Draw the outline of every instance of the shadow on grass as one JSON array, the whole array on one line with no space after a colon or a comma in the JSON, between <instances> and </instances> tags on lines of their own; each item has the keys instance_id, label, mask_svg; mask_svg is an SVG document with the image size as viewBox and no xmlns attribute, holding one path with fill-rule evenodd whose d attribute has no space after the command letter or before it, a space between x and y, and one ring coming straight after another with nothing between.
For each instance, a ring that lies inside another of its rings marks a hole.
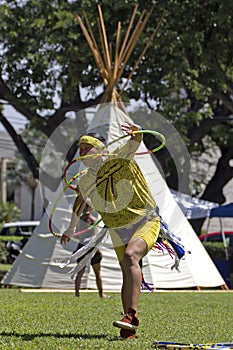
<instances>
[{"instance_id":1,"label":"shadow on grass","mask_svg":"<svg viewBox=\"0 0 233 350\"><path fill-rule=\"evenodd\" d=\"M84 339L100 339L107 338L109 337L105 334L87 334L79 333L71 334L73 333L68 334L54 333L47 333L27 334L22 334L14 332L2 332L1 331L0 336L4 336L15 337L21 338L26 341L30 341L38 337L46 337L65 338Z\"/></svg>"}]
</instances>

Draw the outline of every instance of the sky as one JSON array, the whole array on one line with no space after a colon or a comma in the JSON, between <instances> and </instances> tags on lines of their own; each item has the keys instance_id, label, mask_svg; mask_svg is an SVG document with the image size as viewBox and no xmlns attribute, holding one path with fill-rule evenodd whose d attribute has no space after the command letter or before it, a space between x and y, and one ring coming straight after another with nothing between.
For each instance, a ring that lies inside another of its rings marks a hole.
<instances>
[{"instance_id":1,"label":"sky","mask_svg":"<svg viewBox=\"0 0 233 350\"><path fill-rule=\"evenodd\" d=\"M5 116L14 127L17 130L24 127L27 122L27 119L24 117L13 108L12 106L8 105L4 105L3 115ZM5 129L0 122L0 131L5 131Z\"/></svg>"}]
</instances>

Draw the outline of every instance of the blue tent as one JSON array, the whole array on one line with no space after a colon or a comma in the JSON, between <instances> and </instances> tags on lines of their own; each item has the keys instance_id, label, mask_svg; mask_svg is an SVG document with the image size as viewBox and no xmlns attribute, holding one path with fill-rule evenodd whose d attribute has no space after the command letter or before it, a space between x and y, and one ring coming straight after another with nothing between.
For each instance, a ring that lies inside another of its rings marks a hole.
<instances>
[{"instance_id":1,"label":"blue tent","mask_svg":"<svg viewBox=\"0 0 233 350\"><path fill-rule=\"evenodd\" d=\"M211 209L210 213L210 217L233 217L233 203L230 203L230 204L219 206Z\"/></svg>"}]
</instances>

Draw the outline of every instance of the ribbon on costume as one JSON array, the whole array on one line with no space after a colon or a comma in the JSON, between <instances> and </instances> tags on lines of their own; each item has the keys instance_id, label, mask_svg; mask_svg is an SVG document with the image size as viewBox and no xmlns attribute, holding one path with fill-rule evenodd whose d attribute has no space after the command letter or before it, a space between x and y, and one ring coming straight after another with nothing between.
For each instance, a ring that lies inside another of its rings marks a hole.
<instances>
[{"instance_id":1,"label":"ribbon on costume","mask_svg":"<svg viewBox=\"0 0 233 350\"><path fill-rule=\"evenodd\" d=\"M175 261L173 265L172 265L171 269L176 269L179 273L179 267L180 261L184 256L186 252L183 245L181 244L181 240L179 237L175 236L173 232L169 230L167 223L163 220L163 218L159 214L160 220L160 231L159 235L160 241L155 242L154 248L156 248L163 251L167 251L172 258L173 258L174 255ZM189 251L187 251L188 254L192 253ZM165 242L168 241L169 245Z\"/></svg>"},{"instance_id":2,"label":"ribbon on costume","mask_svg":"<svg viewBox=\"0 0 233 350\"><path fill-rule=\"evenodd\" d=\"M102 228L102 230L92 237L88 243L78 250L70 255L60 260L58 258L57 262L59 262L59 267L62 268L71 264L78 261L76 259L80 259L79 263L75 264L77 265L69 271L68 274L72 274L71 277L73 279L75 278L77 274L83 267L87 265L88 261L92 258L99 248L102 242L106 239L107 233L108 228L106 226Z\"/></svg>"}]
</instances>

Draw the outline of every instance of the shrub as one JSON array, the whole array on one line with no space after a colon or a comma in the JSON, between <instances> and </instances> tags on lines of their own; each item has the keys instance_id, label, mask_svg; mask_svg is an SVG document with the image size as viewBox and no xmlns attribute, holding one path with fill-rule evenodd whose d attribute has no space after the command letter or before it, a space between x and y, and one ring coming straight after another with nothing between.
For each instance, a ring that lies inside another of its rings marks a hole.
<instances>
[{"instance_id":1,"label":"shrub","mask_svg":"<svg viewBox=\"0 0 233 350\"><path fill-rule=\"evenodd\" d=\"M206 250L212 259L226 259L226 253L223 242L203 242L203 244Z\"/></svg>"},{"instance_id":2,"label":"shrub","mask_svg":"<svg viewBox=\"0 0 233 350\"><path fill-rule=\"evenodd\" d=\"M7 260L6 257L7 253L6 246L6 242L2 241L0 241L0 262L1 264L5 264Z\"/></svg>"},{"instance_id":3,"label":"shrub","mask_svg":"<svg viewBox=\"0 0 233 350\"><path fill-rule=\"evenodd\" d=\"M0 204L0 229L1 229L4 223L18 220L20 218L21 214L21 212L19 208L12 202L7 202L3 204Z\"/></svg>"}]
</instances>

